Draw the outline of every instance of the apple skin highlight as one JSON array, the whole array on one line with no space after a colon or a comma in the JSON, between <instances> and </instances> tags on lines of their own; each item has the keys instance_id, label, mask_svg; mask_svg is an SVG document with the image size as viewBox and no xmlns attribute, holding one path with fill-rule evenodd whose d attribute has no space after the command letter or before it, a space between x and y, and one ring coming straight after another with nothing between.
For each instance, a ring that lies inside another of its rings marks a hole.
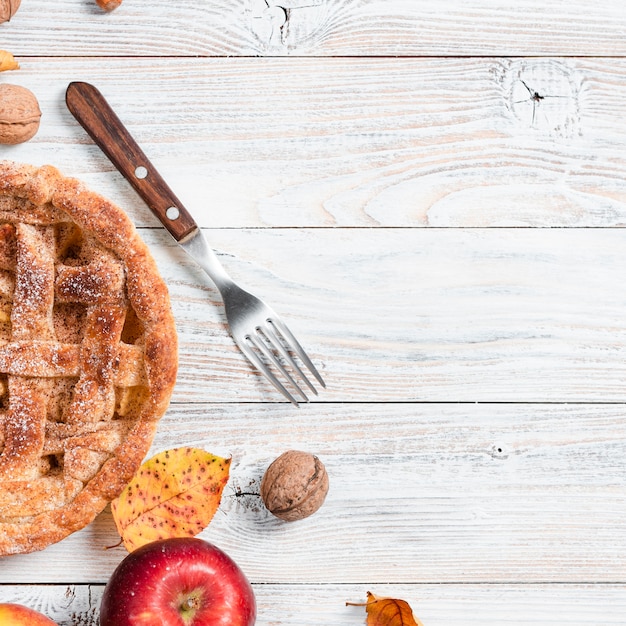
<instances>
[{"instance_id":1,"label":"apple skin highlight","mask_svg":"<svg viewBox=\"0 0 626 626\"><path fill-rule=\"evenodd\" d=\"M175 538L157 541L143 546L131 553L121 562L113 573L104 591L100 609L100 626L253 626L256 618L256 603L251 585L236 563L224 552L212 544L197 538Z\"/></svg>"},{"instance_id":2,"label":"apple skin highlight","mask_svg":"<svg viewBox=\"0 0 626 626\"><path fill-rule=\"evenodd\" d=\"M57 624L44 615L34 610L22 605L11 603L0 603L0 626L57 626Z\"/></svg>"}]
</instances>

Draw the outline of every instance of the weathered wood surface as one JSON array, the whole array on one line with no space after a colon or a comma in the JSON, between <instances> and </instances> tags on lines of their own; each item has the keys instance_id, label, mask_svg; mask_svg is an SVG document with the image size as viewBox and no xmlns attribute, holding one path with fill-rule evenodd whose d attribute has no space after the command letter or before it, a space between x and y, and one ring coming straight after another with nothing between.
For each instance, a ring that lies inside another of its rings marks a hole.
<instances>
[{"instance_id":1,"label":"weathered wood surface","mask_svg":"<svg viewBox=\"0 0 626 626\"><path fill-rule=\"evenodd\" d=\"M482 626L487 623L521 626L570 624L574 626L605 626L623 623L623 616L626 606L622 589L620 585L458 585L396 585L372 584L372 590L376 593L407 598L414 608L414 612L425 625L456 626L461 623L473 626ZM290 626L339 626L364 624L364 611L362 607L346 606L346 602L364 602L366 585L312 585L305 588L301 585L267 585L254 586L262 623ZM95 585L65 585L61 586L25 586L15 590L0 586L0 601L17 601L35 606L51 615L62 626L97 626L97 610L103 587Z\"/></svg>"},{"instance_id":2,"label":"weathered wood surface","mask_svg":"<svg viewBox=\"0 0 626 626\"><path fill-rule=\"evenodd\" d=\"M626 434L626 291L623 287L626 262L626 13L622 2L550 2L358 0L236 0L125 1L112 14L103 14L92 0L25 0L11 23L0 25L0 47L15 53L22 67L0 79L32 88L44 114L38 136L22 146L0 146L0 158L57 166L123 206L138 225L170 287L180 338L180 375L171 408L160 426L152 451L192 444L233 458L231 477L219 512L203 536L226 549L251 577L259 602L259 626L344 626L363 622L364 611L344 603L364 599L366 591L406 598L426 626L572 624L626 626ZM96 83L196 218L232 274L282 313L319 365L330 387L315 402L296 411L251 370L229 339L218 294L176 247L134 193L72 118L64 104L64 90L73 79ZM110 512L105 511L91 526L44 552L1 560L0 599L39 607L63 626L95 626L102 587L125 551L101 549L118 542ZM288 447L314 450L325 462L332 480L327 503L313 518L289 526L270 517L254 494L265 466Z\"/></svg>"},{"instance_id":3,"label":"weathered wood surface","mask_svg":"<svg viewBox=\"0 0 626 626\"><path fill-rule=\"evenodd\" d=\"M101 57L122 56L250 56L263 55L368 56L374 55L447 56L524 55L613 56L626 54L626 15L622 0L609 0L595 4L585 0L543 2L539 0L520 0L514 3L498 0L432 2L428 0L227 0L153 0L148 4L141 0L124 0L123 7L110 14L103 14L91 0L56 0L52 6L48 0L29 0L12 20L11 28L0 31L2 45L22 55L47 55L72 56L83 54Z\"/></svg>"},{"instance_id":4,"label":"weathered wood surface","mask_svg":"<svg viewBox=\"0 0 626 626\"><path fill-rule=\"evenodd\" d=\"M174 405L161 424L153 451L184 445L197 445L221 455L233 455L231 478L216 516L202 536L229 552L255 583L301 584L305 595L309 584L458 583L612 583L626 580L626 547L622 539L626 502L623 481L626 440L623 427L624 405L498 404L418 404L408 403L333 404L304 405L298 412L286 405L234 403ZM4 559L0 573L0 583L104 582L126 553L123 548L103 550L119 541L111 515L106 511L91 526L43 552ZM315 516L290 525L273 518L255 497L263 471L275 456L290 448L312 450L324 461L332 481L326 503Z\"/></svg>"},{"instance_id":5,"label":"weathered wood surface","mask_svg":"<svg viewBox=\"0 0 626 626\"><path fill-rule=\"evenodd\" d=\"M236 278L253 287L287 318L329 381L322 401L393 401L626 402L626 291L619 288L626 265L626 239L622 229L225 229L206 232ZM258 377L250 374L246 361L233 346L224 323L223 309L215 291L161 231L145 231L171 289L181 342L181 365L175 401L271 401L274 391Z\"/></svg>"},{"instance_id":6,"label":"weathered wood surface","mask_svg":"<svg viewBox=\"0 0 626 626\"><path fill-rule=\"evenodd\" d=\"M66 59L30 58L10 78L36 92L43 111L41 130L29 144L2 150L1 156L38 163L51 162L126 207L139 225L156 225L156 220L69 113L64 104L65 89L72 80L86 80L98 86L185 205L205 227L365 226L512 227L609 227L626 225L626 59L159 59Z\"/></svg>"}]
</instances>

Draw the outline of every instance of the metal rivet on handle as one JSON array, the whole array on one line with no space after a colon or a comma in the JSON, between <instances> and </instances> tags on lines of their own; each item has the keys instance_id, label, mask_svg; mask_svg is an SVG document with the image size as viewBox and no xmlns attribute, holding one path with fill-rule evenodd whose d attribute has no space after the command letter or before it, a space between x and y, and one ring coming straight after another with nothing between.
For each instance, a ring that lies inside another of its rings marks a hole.
<instances>
[{"instance_id":1,"label":"metal rivet on handle","mask_svg":"<svg viewBox=\"0 0 626 626\"><path fill-rule=\"evenodd\" d=\"M179 218L180 214L180 212L178 208L174 206L170 207L166 210L166 217L170 220L175 220Z\"/></svg>"}]
</instances>

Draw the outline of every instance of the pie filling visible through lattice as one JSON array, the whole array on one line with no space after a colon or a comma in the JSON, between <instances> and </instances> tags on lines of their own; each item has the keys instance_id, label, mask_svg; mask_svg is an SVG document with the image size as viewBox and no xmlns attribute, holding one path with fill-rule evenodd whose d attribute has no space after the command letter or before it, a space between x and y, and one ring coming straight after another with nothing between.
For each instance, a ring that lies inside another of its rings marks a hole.
<instances>
[{"instance_id":1,"label":"pie filling visible through lattice","mask_svg":"<svg viewBox=\"0 0 626 626\"><path fill-rule=\"evenodd\" d=\"M158 421L167 408L176 377L177 342L167 289L149 252L122 209L47 165L41 168L0 161L0 555L29 552L43 548L86 526L126 485L148 452Z\"/></svg>"}]
</instances>

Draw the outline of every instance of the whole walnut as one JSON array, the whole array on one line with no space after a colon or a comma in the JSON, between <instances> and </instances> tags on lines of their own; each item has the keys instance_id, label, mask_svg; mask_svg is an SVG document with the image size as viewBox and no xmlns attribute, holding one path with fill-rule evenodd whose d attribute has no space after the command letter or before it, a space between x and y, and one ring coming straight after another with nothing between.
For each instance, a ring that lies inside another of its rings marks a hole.
<instances>
[{"instance_id":1,"label":"whole walnut","mask_svg":"<svg viewBox=\"0 0 626 626\"><path fill-rule=\"evenodd\" d=\"M21 0L0 0L0 23L9 21L12 17L17 11L21 3Z\"/></svg>"},{"instance_id":2,"label":"whole walnut","mask_svg":"<svg viewBox=\"0 0 626 626\"><path fill-rule=\"evenodd\" d=\"M308 517L319 509L325 500L329 487L328 475L324 466L317 456L306 452L291 450L284 453L274 460L267 469L261 481L260 490L261 496L266 507L275 516L286 521L295 521Z\"/></svg>"},{"instance_id":3,"label":"whole walnut","mask_svg":"<svg viewBox=\"0 0 626 626\"><path fill-rule=\"evenodd\" d=\"M16 144L24 142L30 139L37 133L40 123L41 113L36 96L28 89L22 86L3 83L5 84L0 84L0 144Z\"/></svg>"}]
</instances>

